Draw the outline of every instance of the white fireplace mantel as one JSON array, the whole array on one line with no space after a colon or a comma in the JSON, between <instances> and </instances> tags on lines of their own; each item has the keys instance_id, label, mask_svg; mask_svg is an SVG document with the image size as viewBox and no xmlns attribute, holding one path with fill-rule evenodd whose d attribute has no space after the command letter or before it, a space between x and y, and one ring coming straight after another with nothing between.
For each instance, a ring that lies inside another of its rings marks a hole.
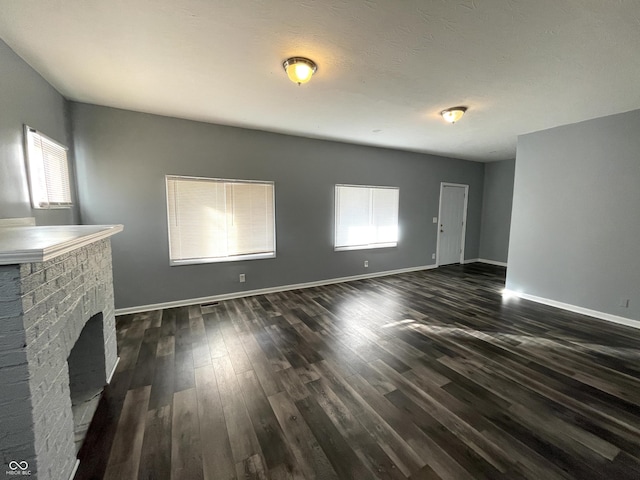
<instances>
[{"instance_id":1,"label":"white fireplace mantel","mask_svg":"<svg viewBox=\"0 0 640 480\"><path fill-rule=\"evenodd\" d=\"M123 230L123 225L68 225L64 226L14 226L0 227L0 265L40 262L49 260L89 244L109 237Z\"/></svg>"}]
</instances>

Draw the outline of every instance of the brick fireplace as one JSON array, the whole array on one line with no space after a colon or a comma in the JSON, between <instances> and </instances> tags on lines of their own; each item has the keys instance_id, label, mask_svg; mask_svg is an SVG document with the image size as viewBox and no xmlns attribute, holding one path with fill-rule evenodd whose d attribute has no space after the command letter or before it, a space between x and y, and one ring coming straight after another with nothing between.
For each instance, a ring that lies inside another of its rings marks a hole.
<instances>
[{"instance_id":1,"label":"brick fireplace","mask_svg":"<svg viewBox=\"0 0 640 480\"><path fill-rule=\"evenodd\" d=\"M2 429L0 436L0 449L5 477L29 474L43 480L68 480L76 467L76 454L103 388L117 363L110 241L108 237L123 227L28 227L0 228L0 349L0 422Z\"/></svg>"}]
</instances>

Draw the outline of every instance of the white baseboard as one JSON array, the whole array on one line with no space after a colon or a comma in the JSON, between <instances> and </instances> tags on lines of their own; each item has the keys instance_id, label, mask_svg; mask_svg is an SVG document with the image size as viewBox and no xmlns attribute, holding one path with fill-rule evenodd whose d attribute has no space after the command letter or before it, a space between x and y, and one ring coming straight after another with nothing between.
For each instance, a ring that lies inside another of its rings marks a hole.
<instances>
[{"instance_id":1,"label":"white baseboard","mask_svg":"<svg viewBox=\"0 0 640 480\"><path fill-rule=\"evenodd\" d=\"M120 357L118 357L117 356L116 361L112 369L112 370L107 379L107 384L110 384L113 377L116 369L120 360Z\"/></svg>"},{"instance_id":2,"label":"white baseboard","mask_svg":"<svg viewBox=\"0 0 640 480\"><path fill-rule=\"evenodd\" d=\"M490 264L490 265L506 267L508 266L507 262L503 262L486 259L478 259L477 261L480 263Z\"/></svg>"},{"instance_id":3,"label":"white baseboard","mask_svg":"<svg viewBox=\"0 0 640 480\"><path fill-rule=\"evenodd\" d=\"M432 269L436 268L436 265L421 266L352 276L328 279L318 281L295 284L245 291L233 292L225 294L174 301L116 309L115 315L133 314L142 312L207 303L279 292L327 285L365 279L413 272Z\"/></svg>"},{"instance_id":4,"label":"white baseboard","mask_svg":"<svg viewBox=\"0 0 640 480\"><path fill-rule=\"evenodd\" d=\"M508 296L513 296L554 307L611 322L631 327L640 329L640 321L614 315L562 302L546 298L515 291L504 289L502 294Z\"/></svg>"},{"instance_id":5,"label":"white baseboard","mask_svg":"<svg viewBox=\"0 0 640 480\"><path fill-rule=\"evenodd\" d=\"M507 263L505 262L496 261L487 259L478 258L475 258L471 259L465 259L462 264L477 263L481 263L499 266L507 267Z\"/></svg>"},{"instance_id":6,"label":"white baseboard","mask_svg":"<svg viewBox=\"0 0 640 480\"><path fill-rule=\"evenodd\" d=\"M79 458L78 460L77 458L73 469L69 478L69 480L73 480L78 469L80 462Z\"/></svg>"}]
</instances>

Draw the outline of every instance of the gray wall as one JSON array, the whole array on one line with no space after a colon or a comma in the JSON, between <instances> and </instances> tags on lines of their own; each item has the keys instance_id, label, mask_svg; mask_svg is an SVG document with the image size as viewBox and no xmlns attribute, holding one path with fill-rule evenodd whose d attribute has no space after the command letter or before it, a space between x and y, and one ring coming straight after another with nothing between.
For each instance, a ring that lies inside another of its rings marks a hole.
<instances>
[{"instance_id":1,"label":"gray wall","mask_svg":"<svg viewBox=\"0 0 640 480\"><path fill-rule=\"evenodd\" d=\"M470 192L465 258L478 258L484 165L480 163L221 126L89 105L73 103L72 112L79 195L83 224L125 224L124 232L112 238L116 307L122 308L370 273L432 264L431 255L436 250L436 226L430 219L438 215L439 187L441 181L470 184ZM240 179L274 180L276 185L277 259L169 267L164 174L175 174ZM400 186L400 216L401 238L397 249L333 252L333 197L335 183ZM247 280L243 285L238 282L238 273L245 273ZM365 259L369 261L369 269L362 267Z\"/></svg>"},{"instance_id":2,"label":"gray wall","mask_svg":"<svg viewBox=\"0 0 640 480\"><path fill-rule=\"evenodd\" d=\"M640 110L638 110L521 136L518 141L507 285L509 289L631 319L640 319L640 134ZM618 305L621 298L631 299L629 307L623 308Z\"/></svg>"},{"instance_id":3,"label":"gray wall","mask_svg":"<svg viewBox=\"0 0 640 480\"><path fill-rule=\"evenodd\" d=\"M44 210L31 208L24 152L24 136L23 125L27 124L66 146L71 147L68 118L65 99L0 39L0 218L35 217L38 225L77 223L77 208ZM72 152L69 152L71 169L73 167Z\"/></svg>"},{"instance_id":4,"label":"gray wall","mask_svg":"<svg viewBox=\"0 0 640 480\"><path fill-rule=\"evenodd\" d=\"M484 163L484 177L483 200L479 256L481 259L507 263L509 247L509 236L511 219L515 165L515 159L497 162Z\"/></svg>"}]
</instances>

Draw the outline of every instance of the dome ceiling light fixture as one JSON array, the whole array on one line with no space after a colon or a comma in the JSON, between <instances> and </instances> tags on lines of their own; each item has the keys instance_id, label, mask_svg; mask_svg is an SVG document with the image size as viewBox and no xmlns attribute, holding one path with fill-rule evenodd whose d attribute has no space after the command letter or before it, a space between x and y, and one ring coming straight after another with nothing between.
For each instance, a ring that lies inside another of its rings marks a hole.
<instances>
[{"instance_id":1,"label":"dome ceiling light fixture","mask_svg":"<svg viewBox=\"0 0 640 480\"><path fill-rule=\"evenodd\" d=\"M309 81L314 73L317 71L317 65L310 59L302 57L291 57L283 62L283 66L288 76L291 81L300 85Z\"/></svg>"},{"instance_id":2,"label":"dome ceiling light fixture","mask_svg":"<svg viewBox=\"0 0 640 480\"><path fill-rule=\"evenodd\" d=\"M458 121L464 115L468 108L461 106L457 106L459 107L454 107L444 110L440 113L444 120L452 124Z\"/></svg>"}]
</instances>

